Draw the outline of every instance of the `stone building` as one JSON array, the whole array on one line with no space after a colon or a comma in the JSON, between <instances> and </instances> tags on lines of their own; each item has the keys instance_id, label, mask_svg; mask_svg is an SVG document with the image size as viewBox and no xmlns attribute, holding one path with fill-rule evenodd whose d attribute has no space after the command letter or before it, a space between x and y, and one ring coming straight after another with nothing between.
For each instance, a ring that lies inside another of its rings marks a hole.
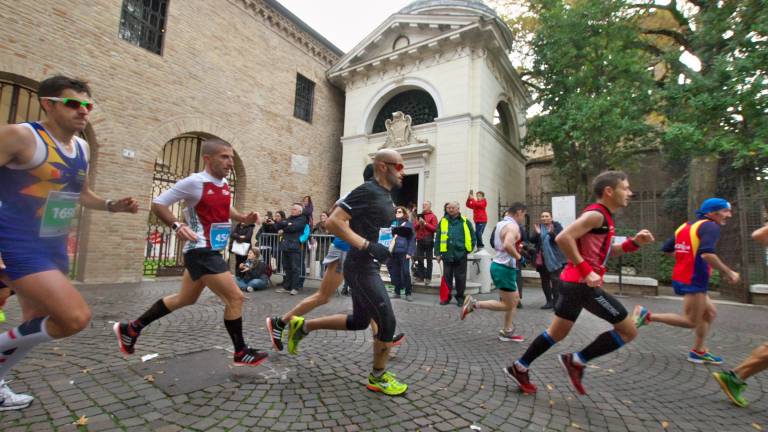
<instances>
[{"instance_id":1,"label":"stone building","mask_svg":"<svg viewBox=\"0 0 768 432\"><path fill-rule=\"evenodd\" d=\"M173 263L144 258L156 248L175 248L169 232L149 217L150 199L185 174L201 168L198 151L201 137L215 136L232 144L237 154L237 167L230 179L235 185L235 202L239 208L251 210L283 209L306 194L314 197L316 211L330 206L338 196L341 154L339 143L343 124L343 93L326 79L326 71L338 61L343 53L274 0L110 0L91 2L74 0L0 1L3 18L0 28L0 123L34 120L41 116L34 93L38 82L56 73L86 78L91 84L96 104L86 136L92 147L91 183L96 192L106 197L135 196L141 202L139 215L117 215L85 211L72 235L71 250L76 259L72 271L74 278L88 282L134 282L162 266L173 267Z\"/></svg>"},{"instance_id":2,"label":"stone building","mask_svg":"<svg viewBox=\"0 0 768 432\"><path fill-rule=\"evenodd\" d=\"M396 200L399 204L418 203L431 199L437 214L445 201L458 200L463 205L469 189L484 191L488 200L489 225L496 222L499 196L506 203L525 198L525 161L520 146L525 133L525 112L531 100L508 58L512 37L509 29L493 10L480 1L444 0L420 0L413 2L388 18L332 67L328 73L329 79L345 90L346 96L343 136L341 140L343 149L341 192L346 193L360 182L360 174L374 152L382 146L392 146L404 157L406 175L403 188ZM465 208L464 215L472 215Z\"/></svg>"}]
</instances>

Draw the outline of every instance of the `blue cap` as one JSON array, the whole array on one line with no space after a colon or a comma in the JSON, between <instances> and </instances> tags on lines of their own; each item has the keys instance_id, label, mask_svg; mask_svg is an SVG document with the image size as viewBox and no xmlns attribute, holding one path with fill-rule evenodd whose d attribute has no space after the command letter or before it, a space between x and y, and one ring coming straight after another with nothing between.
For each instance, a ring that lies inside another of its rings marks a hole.
<instances>
[{"instance_id":1,"label":"blue cap","mask_svg":"<svg viewBox=\"0 0 768 432\"><path fill-rule=\"evenodd\" d=\"M696 212L697 217L701 218L708 213L713 212L724 209L730 209L731 205L728 201L722 198L708 198L702 202L701 206Z\"/></svg>"}]
</instances>

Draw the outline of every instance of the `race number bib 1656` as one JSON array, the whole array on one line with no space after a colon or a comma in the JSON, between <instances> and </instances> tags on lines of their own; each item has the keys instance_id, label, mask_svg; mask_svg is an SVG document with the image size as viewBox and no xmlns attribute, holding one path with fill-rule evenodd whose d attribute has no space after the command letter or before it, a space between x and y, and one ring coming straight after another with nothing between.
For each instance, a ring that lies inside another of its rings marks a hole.
<instances>
[{"instance_id":1,"label":"race number bib 1656","mask_svg":"<svg viewBox=\"0 0 768 432\"><path fill-rule=\"evenodd\" d=\"M390 245L393 239L392 229L390 228L380 228L379 232L378 243L379 243L389 248Z\"/></svg>"},{"instance_id":2,"label":"race number bib 1656","mask_svg":"<svg viewBox=\"0 0 768 432\"><path fill-rule=\"evenodd\" d=\"M71 221L75 216L79 199L79 193L51 191L48 195L42 217L39 235L41 237L54 237L67 235L69 231Z\"/></svg>"},{"instance_id":3,"label":"race number bib 1656","mask_svg":"<svg viewBox=\"0 0 768 432\"><path fill-rule=\"evenodd\" d=\"M225 249L230 236L231 230L231 223L215 223L210 225L210 237L211 249L216 250L221 250Z\"/></svg>"}]
</instances>

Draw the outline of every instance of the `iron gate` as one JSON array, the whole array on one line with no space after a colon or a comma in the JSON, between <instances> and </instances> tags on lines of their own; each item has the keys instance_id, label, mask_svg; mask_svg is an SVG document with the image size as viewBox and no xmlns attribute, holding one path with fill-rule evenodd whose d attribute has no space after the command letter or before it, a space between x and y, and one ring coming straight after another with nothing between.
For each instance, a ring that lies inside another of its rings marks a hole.
<instances>
[{"instance_id":1,"label":"iron gate","mask_svg":"<svg viewBox=\"0 0 768 432\"><path fill-rule=\"evenodd\" d=\"M155 163L151 198L153 199L172 187L177 181L203 169L202 148L203 138L195 135L182 135L167 142ZM183 241L176 238L175 233L150 211L146 234L146 249L144 263L144 276L174 276L183 274ZM236 197L236 176L234 168L227 178L230 188L233 205ZM179 220L183 219L183 203L177 203L172 206L171 210Z\"/></svg>"},{"instance_id":2,"label":"iron gate","mask_svg":"<svg viewBox=\"0 0 768 432\"><path fill-rule=\"evenodd\" d=\"M0 125L5 124L40 121L45 119L45 113L39 103L36 89L18 83L11 80L0 78ZM78 205L75 217L70 227L67 243L67 250L69 258L69 269L68 276L72 279L77 279L80 225L83 215L83 207ZM84 133L79 133L82 138L88 140Z\"/></svg>"}]
</instances>

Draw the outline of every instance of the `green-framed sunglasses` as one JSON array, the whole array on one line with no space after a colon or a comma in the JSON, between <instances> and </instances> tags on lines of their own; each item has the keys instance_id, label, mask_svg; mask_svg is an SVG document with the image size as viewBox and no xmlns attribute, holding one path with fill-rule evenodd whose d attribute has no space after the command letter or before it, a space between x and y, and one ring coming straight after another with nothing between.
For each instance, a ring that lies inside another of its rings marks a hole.
<instances>
[{"instance_id":1,"label":"green-framed sunglasses","mask_svg":"<svg viewBox=\"0 0 768 432\"><path fill-rule=\"evenodd\" d=\"M94 103L73 98L46 97L42 97L39 99L43 99L61 103L65 106L69 108L77 110L81 107L85 108L89 112L93 110L94 106Z\"/></svg>"}]
</instances>

